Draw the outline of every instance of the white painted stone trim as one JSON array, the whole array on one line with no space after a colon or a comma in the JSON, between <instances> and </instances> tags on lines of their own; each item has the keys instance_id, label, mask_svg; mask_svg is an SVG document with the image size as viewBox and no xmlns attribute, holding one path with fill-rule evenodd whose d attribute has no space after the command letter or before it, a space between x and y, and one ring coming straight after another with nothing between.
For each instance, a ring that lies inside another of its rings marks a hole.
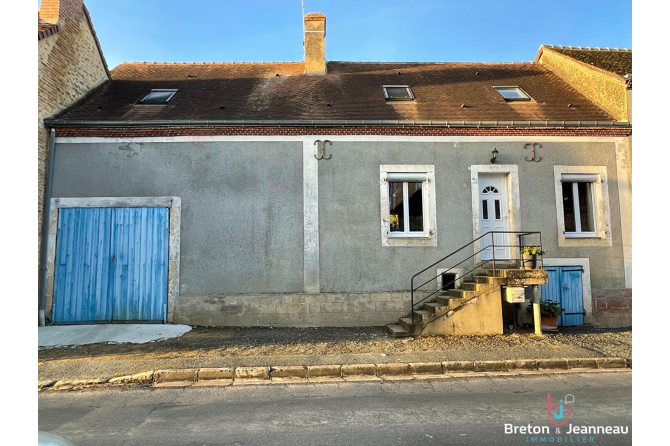
<instances>
[{"instance_id":1,"label":"white painted stone trim","mask_svg":"<svg viewBox=\"0 0 670 446\"><path fill-rule=\"evenodd\" d=\"M619 209L621 221L621 227L623 251L625 284L626 288L632 288L632 185L630 179L630 170L631 166L628 165L628 158L627 154L629 141L616 142L617 181L619 196Z\"/></svg>"},{"instance_id":2,"label":"white painted stone trim","mask_svg":"<svg viewBox=\"0 0 670 446\"><path fill-rule=\"evenodd\" d=\"M59 209L77 207L81 208L146 207L167 207L169 211L168 279L167 312L167 322L179 322L175 311L179 304L180 251L181 213L181 197L97 197L75 198L52 198L49 224L49 232L47 242L47 283L45 309L48 317L52 317L53 311L53 300L55 265L56 245L58 226Z\"/></svg>"},{"instance_id":3,"label":"white painted stone trim","mask_svg":"<svg viewBox=\"0 0 670 446\"><path fill-rule=\"evenodd\" d=\"M520 231L520 199L519 182L518 165L489 164L489 165L470 165L471 177L471 197L473 229L473 240L480 236L480 211L479 188L478 182L480 173L491 174L506 174L507 196L509 231ZM519 254L518 250L510 248L510 252L512 259L517 258ZM481 248L480 240L474 243L474 252L477 253ZM475 263L481 262L481 256L478 252L475 257Z\"/></svg>"},{"instance_id":4,"label":"white painted stone trim","mask_svg":"<svg viewBox=\"0 0 670 446\"><path fill-rule=\"evenodd\" d=\"M303 255L304 293L320 293L319 226L319 209L318 190L319 162L316 158L317 150L313 137L308 140L303 141L303 218L304 224L303 233L304 237L303 242L304 250Z\"/></svg>"},{"instance_id":5,"label":"white painted stone trim","mask_svg":"<svg viewBox=\"0 0 670 446\"><path fill-rule=\"evenodd\" d=\"M421 246L437 246L436 203L435 180L434 165L408 165L380 165L380 178L381 234L382 246L394 246L398 247ZM424 231L426 235L422 236L389 236L389 223L390 217L389 212L388 189L388 184L387 177L388 173L426 173L427 179L423 182L424 204Z\"/></svg>"},{"instance_id":6,"label":"white painted stone trim","mask_svg":"<svg viewBox=\"0 0 670 446\"><path fill-rule=\"evenodd\" d=\"M465 268L448 268L450 269L443 268L439 268L436 270L437 278L437 290L441 290L443 286L442 281L442 274L447 273L452 273L456 275L456 279L454 284L455 288L459 288L464 278L462 277L465 272Z\"/></svg>"},{"instance_id":7,"label":"white painted stone trim","mask_svg":"<svg viewBox=\"0 0 670 446\"><path fill-rule=\"evenodd\" d=\"M565 166L555 165L554 170L556 211L558 236L558 247L565 247L612 246L612 240L610 222L610 214L609 197L607 175L607 168L604 166ZM596 233L596 237L566 237L562 195L562 174L569 174L572 173L594 174L598 176L598 180L594 184L595 201L598 227Z\"/></svg>"},{"instance_id":8,"label":"white painted stone trim","mask_svg":"<svg viewBox=\"0 0 670 446\"><path fill-rule=\"evenodd\" d=\"M593 324L592 303L591 283L590 272L590 258L543 258L543 266L582 266L584 271L582 278L583 308L585 313L584 318L584 322L587 324Z\"/></svg>"},{"instance_id":9,"label":"white painted stone trim","mask_svg":"<svg viewBox=\"0 0 670 446\"><path fill-rule=\"evenodd\" d=\"M175 198L180 201L180 197L102 197L98 198L54 198L55 208L78 208L125 207L129 208L140 207L171 207Z\"/></svg>"}]
</instances>

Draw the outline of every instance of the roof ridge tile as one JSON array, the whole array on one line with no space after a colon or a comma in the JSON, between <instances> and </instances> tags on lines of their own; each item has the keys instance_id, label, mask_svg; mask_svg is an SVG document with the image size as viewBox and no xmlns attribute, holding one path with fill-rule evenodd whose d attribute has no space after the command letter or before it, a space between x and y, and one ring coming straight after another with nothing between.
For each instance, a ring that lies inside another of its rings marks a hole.
<instances>
[{"instance_id":1,"label":"roof ridge tile","mask_svg":"<svg viewBox=\"0 0 670 446\"><path fill-rule=\"evenodd\" d=\"M576 46L578 47L558 45L542 44L541 47L552 49L574 50L585 51L603 52L607 51L620 52L632 52L632 49L624 48L615 48L603 47L605 48L597 47L586 47Z\"/></svg>"}]
</instances>

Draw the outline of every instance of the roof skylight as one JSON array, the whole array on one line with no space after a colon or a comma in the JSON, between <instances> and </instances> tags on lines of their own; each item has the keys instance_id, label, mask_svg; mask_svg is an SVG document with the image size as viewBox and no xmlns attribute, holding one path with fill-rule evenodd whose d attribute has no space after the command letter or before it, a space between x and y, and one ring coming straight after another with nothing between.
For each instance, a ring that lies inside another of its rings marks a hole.
<instances>
[{"instance_id":1,"label":"roof skylight","mask_svg":"<svg viewBox=\"0 0 670 446\"><path fill-rule=\"evenodd\" d=\"M152 89L145 97L140 100L139 104L155 104L153 105L167 104L170 100L175 94L179 90L175 89Z\"/></svg>"},{"instance_id":2,"label":"roof skylight","mask_svg":"<svg viewBox=\"0 0 670 446\"><path fill-rule=\"evenodd\" d=\"M384 85L383 88L386 100L387 101L412 101L415 99L410 87L405 85Z\"/></svg>"},{"instance_id":3,"label":"roof skylight","mask_svg":"<svg viewBox=\"0 0 670 446\"><path fill-rule=\"evenodd\" d=\"M531 97L526 93L518 86L492 86L506 101L530 101Z\"/></svg>"}]
</instances>

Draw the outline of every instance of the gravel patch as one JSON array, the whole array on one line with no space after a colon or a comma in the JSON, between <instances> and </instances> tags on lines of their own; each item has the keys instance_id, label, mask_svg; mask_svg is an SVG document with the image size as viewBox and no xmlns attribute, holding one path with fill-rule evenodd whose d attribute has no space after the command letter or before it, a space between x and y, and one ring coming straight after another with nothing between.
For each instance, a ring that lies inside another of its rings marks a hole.
<instances>
[{"instance_id":1,"label":"gravel patch","mask_svg":"<svg viewBox=\"0 0 670 446\"><path fill-rule=\"evenodd\" d=\"M566 327L558 333L546 334L540 337L526 331L510 332L502 335L484 336L433 336L413 338L391 338L383 327L327 328L282 328L260 327L211 328L195 327L192 331L179 338L139 345L127 344L94 344L68 348L58 348L38 351L39 362L82 358L108 360L214 357L260 357L267 356L377 354L381 356L405 353L436 352L449 353L449 357L486 357L492 359L537 358L576 356L603 356L632 357L632 329L601 329L589 327Z\"/></svg>"}]
</instances>

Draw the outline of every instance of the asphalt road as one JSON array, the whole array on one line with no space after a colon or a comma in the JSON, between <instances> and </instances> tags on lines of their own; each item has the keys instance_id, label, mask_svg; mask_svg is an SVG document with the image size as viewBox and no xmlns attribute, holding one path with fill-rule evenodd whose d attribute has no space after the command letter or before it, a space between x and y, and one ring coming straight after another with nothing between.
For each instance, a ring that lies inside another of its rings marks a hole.
<instances>
[{"instance_id":1,"label":"asphalt road","mask_svg":"<svg viewBox=\"0 0 670 446\"><path fill-rule=\"evenodd\" d=\"M39 429L56 433L81 446L86 445L289 445L301 446L324 445L505 445L550 444L631 445L632 411L632 376L629 372L454 379L435 381L402 381L379 383L350 383L184 388L146 388L40 393L39 398ZM569 404L569 419L558 434L547 418L547 393L551 394L552 404L571 393L576 401ZM568 426L623 426L628 428L628 435L604 434L568 434ZM529 435L505 433L505 425L547 427L550 434Z\"/></svg>"}]
</instances>

